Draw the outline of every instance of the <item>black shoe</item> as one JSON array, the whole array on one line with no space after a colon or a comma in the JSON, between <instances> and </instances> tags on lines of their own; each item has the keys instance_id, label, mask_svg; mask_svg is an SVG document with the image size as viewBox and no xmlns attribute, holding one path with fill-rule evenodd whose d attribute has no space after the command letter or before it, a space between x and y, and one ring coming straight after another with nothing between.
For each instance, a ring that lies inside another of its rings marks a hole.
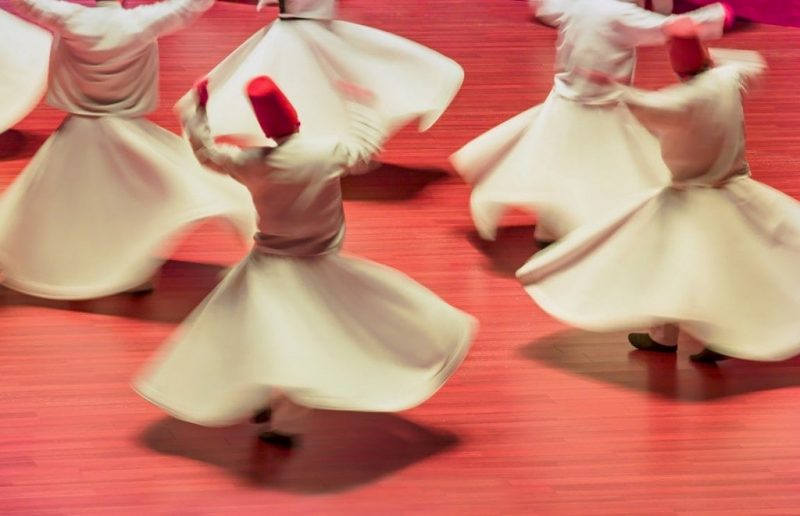
<instances>
[{"instance_id":1,"label":"black shoe","mask_svg":"<svg viewBox=\"0 0 800 516\"><path fill-rule=\"evenodd\" d=\"M677 349L677 346L669 346L661 344L655 341L646 333L632 333L628 335L628 342L634 347L640 350L665 353L675 353Z\"/></svg>"},{"instance_id":2,"label":"black shoe","mask_svg":"<svg viewBox=\"0 0 800 516\"><path fill-rule=\"evenodd\" d=\"M266 408L256 413L251 419L251 422L255 424L260 424L267 423L271 420L272 412L271 408Z\"/></svg>"},{"instance_id":3,"label":"black shoe","mask_svg":"<svg viewBox=\"0 0 800 516\"><path fill-rule=\"evenodd\" d=\"M714 364L720 361L725 360L731 358L727 356L716 352L705 347L703 350L697 353L690 356L690 360L693 362L698 363Z\"/></svg>"},{"instance_id":4,"label":"black shoe","mask_svg":"<svg viewBox=\"0 0 800 516\"><path fill-rule=\"evenodd\" d=\"M291 449L297 444L298 440L297 436L290 435L272 431L269 431L259 434L259 440L264 443L269 444L286 449Z\"/></svg>"}]
</instances>

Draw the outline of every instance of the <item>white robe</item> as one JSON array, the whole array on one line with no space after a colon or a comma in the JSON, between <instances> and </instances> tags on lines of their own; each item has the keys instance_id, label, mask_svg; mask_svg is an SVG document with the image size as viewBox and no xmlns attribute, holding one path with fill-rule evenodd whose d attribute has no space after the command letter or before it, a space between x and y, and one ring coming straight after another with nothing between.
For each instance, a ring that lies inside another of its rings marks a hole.
<instances>
[{"instance_id":1,"label":"white robe","mask_svg":"<svg viewBox=\"0 0 800 516\"><path fill-rule=\"evenodd\" d=\"M270 402L275 391L306 407L346 410L393 411L411 408L431 396L457 368L468 351L477 322L470 316L450 306L426 288L396 270L361 259L338 255L345 229L339 177L368 162L383 137L372 117L354 113L352 126L342 139L295 136L273 149L227 150L212 143L204 115L192 116L186 128L203 162L242 181L251 191L260 219L255 249L222 282L192 314L134 383L137 393L179 419L211 427L243 421Z\"/></svg>"},{"instance_id":2,"label":"white robe","mask_svg":"<svg viewBox=\"0 0 800 516\"><path fill-rule=\"evenodd\" d=\"M50 47L52 39L50 33L0 9L0 133L12 127L31 112L44 95L46 89L47 73Z\"/></svg>"},{"instance_id":3,"label":"white robe","mask_svg":"<svg viewBox=\"0 0 800 516\"><path fill-rule=\"evenodd\" d=\"M287 3L287 12L278 20L254 34L210 72L208 115L213 135L236 135L239 140L257 144L266 143L244 92L248 81L257 75L268 75L280 86L297 110L305 135L335 136L347 129L348 123L344 100L337 87L337 82L344 81L358 85L373 92L377 97L376 107L386 121L388 131L392 132L414 120L419 120L419 130L425 130L434 124L448 106L458 91L463 79L463 70L456 62L424 46L392 34L365 26L332 19L335 0L301 0ZM179 103L180 107L191 98L188 94Z\"/></svg>"},{"instance_id":4,"label":"white robe","mask_svg":"<svg viewBox=\"0 0 800 516\"><path fill-rule=\"evenodd\" d=\"M516 273L530 296L549 314L572 325L591 330L619 330L675 323L684 331L707 343L707 347L729 356L758 360L778 360L800 353L800 202L751 178L744 156L744 136L741 92L745 79L758 73L762 66L755 53L729 52L713 54L718 66L686 83L655 92L627 89L622 94L640 119L661 137L663 157L673 173L673 185L644 193L606 217L574 232L560 243L537 254Z\"/></svg>"},{"instance_id":5,"label":"white robe","mask_svg":"<svg viewBox=\"0 0 800 516\"><path fill-rule=\"evenodd\" d=\"M213 4L212 0L170 0L125 11L118 2L101 2L94 8L58 0L15 0L18 10L54 31L47 103L71 113L56 132L46 141L14 183L0 196L0 271L7 286L40 297L74 299L98 297L128 290L148 280L162 262L158 256L175 233L201 218L227 216L246 237L254 231L249 193L233 181L201 168L186 141L142 118L157 105L158 56L157 37L186 25Z\"/></svg>"},{"instance_id":6,"label":"white robe","mask_svg":"<svg viewBox=\"0 0 800 516\"><path fill-rule=\"evenodd\" d=\"M667 39L663 28L672 18L644 10L631 3L617 0L576 0L564 4L559 23L555 81L553 89L545 102L503 123L473 140L451 156L452 165L474 188L470 200L473 220L480 235L488 240L494 238L499 222L507 208L514 207L535 213L537 217L536 236L543 240L558 239L577 227L611 210L630 195L667 182L669 175L659 155L658 142L630 113L620 101L621 85L631 83L634 71L636 46L663 44ZM700 25L704 37L721 36L725 13L719 3L690 13Z\"/></svg>"}]
</instances>

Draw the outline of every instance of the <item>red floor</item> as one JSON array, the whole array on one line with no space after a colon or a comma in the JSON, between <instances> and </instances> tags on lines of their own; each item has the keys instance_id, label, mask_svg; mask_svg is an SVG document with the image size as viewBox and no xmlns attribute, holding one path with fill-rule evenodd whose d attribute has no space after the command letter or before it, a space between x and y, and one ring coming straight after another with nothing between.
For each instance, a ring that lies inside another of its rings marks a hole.
<instances>
[{"instance_id":1,"label":"red floor","mask_svg":"<svg viewBox=\"0 0 800 516\"><path fill-rule=\"evenodd\" d=\"M48 515L75 514L349 514L800 514L800 360L771 364L730 361L717 368L692 366L686 359L699 345L685 341L677 358L632 352L622 334L598 335L569 330L547 317L525 296L512 274L535 249L529 227L510 226L494 244L478 241L467 213L468 188L448 173L446 156L479 132L544 99L550 84L555 32L530 23L525 3L507 0L343 1L341 16L408 36L454 57L464 65L468 78L452 109L430 133L404 132L391 142L384 157L390 168L347 181L348 251L402 269L482 321L480 334L462 369L429 403L406 413L391 415L320 413L301 448L286 456L256 443L252 427L207 430L178 423L137 397L127 385L135 371L214 285L221 266L235 262L244 252L225 228L211 223L189 234L164 269L159 290L147 297L118 296L89 302L49 302L0 289L0 514ZM800 32L796 29L752 25L727 37L725 46L761 49L772 69L747 103L750 161L756 177L799 197L800 149ZM171 105L194 80L274 15L273 9L258 15L246 4L221 3L191 29L163 41L163 102L153 119L176 131ZM0 189L8 185L63 116L43 106L13 131L0 137ZM639 83L650 87L672 80L661 49L642 52Z\"/></svg>"}]
</instances>

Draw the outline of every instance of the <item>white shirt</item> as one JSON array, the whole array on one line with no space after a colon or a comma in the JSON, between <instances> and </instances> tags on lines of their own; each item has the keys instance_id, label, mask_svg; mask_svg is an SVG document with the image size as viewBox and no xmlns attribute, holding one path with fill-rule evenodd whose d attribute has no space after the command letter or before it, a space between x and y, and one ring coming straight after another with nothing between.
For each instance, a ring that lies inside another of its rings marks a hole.
<instances>
[{"instance_id":1,"label":"white shirt","mask_svg":"<svg viewBox=\"0 0 800 516\"><path fill-rule=\"evenodd\" d=\"M636 47L665 44L667 40L665 26L675 17L662 15L642 9L635 3L622 0L575 0L570 2L543 0L542 4L554 18L559 27L556 58L555 90L560 96L587 104L602 104L614 102L620 97L618 84L631 84L634 75ZM721 37L726 13L721 4L713 4L686 14L699 25L701 39Z\"/></svg>"},{"instance_id":2,"label":"white shirt","mask_svg":"<svg viewBox=\"0 0 800 516\"><path fill-rule=\"evenodd\" d=\"M305 137L302 132L289 137L276 147L254 147L242 149L233 146L216 144L211 137L205 110L184 113L183 123L190 142L199 161L208 168L229 175L246 186L251 193L258 216L258 232L255 238L256 247L265 253L294 256L314 256L338 251L344 239L344 216L340 183L340 177L367 165L385 139L385 128L374 111L351 102L348 107L351 122L349 130L338 138L321 138Z\"/></svg>"},{"instance_id":3,"label":"white shirt","mask_svg":"<svg viewBox=\"0 0 800 516\"><path fill-rule=\"evenodd\" d=\"M87 7L66 1L54 0L11 0L19 11L55 33L51 54L49 82L46 102L52 106L76 115L95 116L111 115L125 117L139 117L153 111L158 103L158 78L159 64L157 38L186 26L213 5L214 0L169 0L125 10L119 1L100 0L96 7Z\"/></svg>"}]
</instances>

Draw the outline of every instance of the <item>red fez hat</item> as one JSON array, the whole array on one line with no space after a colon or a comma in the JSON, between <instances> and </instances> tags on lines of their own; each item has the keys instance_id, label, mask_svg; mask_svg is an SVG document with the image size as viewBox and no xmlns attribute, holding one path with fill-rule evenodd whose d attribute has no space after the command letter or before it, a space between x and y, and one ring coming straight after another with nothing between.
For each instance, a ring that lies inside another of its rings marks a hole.
<instances>
[{"instance_id":1,"label":"red fez hat","mask_svg":"<svg viewBox=\"0 0 800 516\"><path fill-rule=\"evenodd\" d=\"M675 37L670 40L668 48L671 65L676 74L680 76L691 76L702 72L712 66L712 61L706 48L698 38L679 38Z\"/></svg>"},{"instance_id":2,"label":"red fez hat","mask_svg":"<svg viewBox=\"0 0 800 516\"><path fill-rule=\"evenodd\" d=\"M251 80L247 86L246 91L261 129L268 138L279 138L291 135L299 130L300 124L296 111L290 102L273 80L266 76L260 76Z\"/></svg>"}]
</instances>

